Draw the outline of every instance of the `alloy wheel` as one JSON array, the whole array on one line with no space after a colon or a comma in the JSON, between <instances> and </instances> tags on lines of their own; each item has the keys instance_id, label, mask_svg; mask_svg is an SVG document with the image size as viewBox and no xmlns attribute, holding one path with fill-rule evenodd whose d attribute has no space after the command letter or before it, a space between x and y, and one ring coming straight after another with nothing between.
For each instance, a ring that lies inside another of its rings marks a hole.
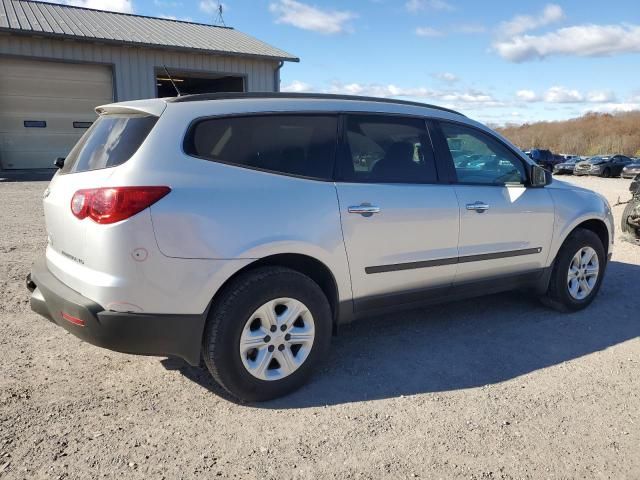
<instances>
[{"instance_id":1,"label":"alloy wheel","mask_svg":"<svg viewBox=\"0 0 640 480\"><path fill-rule=\"evenodd\" d=\"M596 251L592 248L588 246L580 249L573 257L570 263L567 276L567 285L569 293L574 300L583 300L590 295L597 283L599 272L599 260Z\"/></svg>"},{"instance_id":2,"label":"alloy wheel","mask_svg":"<svg viewBox=\"0 0 640 480\"><path fill-rule=\"evenodd\" d=\"M260 307L250 316L246 322L241 335L239 347L239 352L244 366L251 375L259 379L268 381L279 380L287 377L300 368L308 357L312 349L315 335L315 328L313 316L307 307L301 301L291 298L278 298L267 302Z\"/></svg>"}]
</instances>

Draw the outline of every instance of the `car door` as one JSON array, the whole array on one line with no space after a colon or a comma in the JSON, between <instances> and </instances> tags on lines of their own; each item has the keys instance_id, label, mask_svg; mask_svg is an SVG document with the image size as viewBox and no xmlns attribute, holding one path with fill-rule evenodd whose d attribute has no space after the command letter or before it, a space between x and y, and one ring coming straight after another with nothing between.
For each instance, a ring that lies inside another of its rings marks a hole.
<instances>
[{"instance_id":1,"label":"car door","mask_svg":"<svg viewBox=\"0 0 640 480\"><path fill-rule=\"evenodd\" d=\"M343 127L336 181L344 239L350 268L355 310L360 311L401 303L410 303L423 298L424 290L441 291L449 289L455 276L459 225L459 208L453 185L439 184L433 151L424 120L420 118L385 115L364 115L352 114L343 116Z\"/></svg>"},{"instance_id":2,"label":"car door","mask_svg":"<svg viewBox=\"0 0 640 480\"><path fill-rule=\"evenodd\" d=\"M459 263L454 284L457 285L505 276L539 273L546 264L553 233L554 219L554 207L550 194L545 188L528 186L529 169L527 163L498 138L478 128L451 122L440 122L433 134L436 138L437 152L444 157L450 166L451 180L454 184L460 207ZM466 166L462 160L470 155L482 159L470 167Z\"/></svg>"},{"instance_id":3,"label":"car door","mask_svg":"<svg viewBox=\"0 0 640 480\"><path fill-rule=\"evenodd\" d=\"M621 175L623 168L630 163L631 163L631 159L623 155L613 156L612 171L612 175L617 177Z\"/></svg>"}]
</instances>

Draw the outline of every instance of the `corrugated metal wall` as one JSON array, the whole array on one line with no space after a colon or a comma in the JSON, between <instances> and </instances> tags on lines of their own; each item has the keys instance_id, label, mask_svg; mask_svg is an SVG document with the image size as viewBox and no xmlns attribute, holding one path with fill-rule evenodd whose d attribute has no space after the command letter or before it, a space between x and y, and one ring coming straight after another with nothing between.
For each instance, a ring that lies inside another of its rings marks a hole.
<instances>
[{"instance_id":1,"label":"corrugated metal wall","mask_svg":"<svg viewBox=\"0 0 640 480\"><path fill-rule=\"evenodd\" d=\"M156 97L155 69L165 65L170 69L185 71L222 73L246 76L246 90L251 92L274 91L274 72L279 62L241 57L205 55L197 53L170 51L114 45L13 35L0 34L0 55L12 55L45 59L80 62L109 64L113 65L115 83L115 100L120 101ZM0 68L2 68L2 57L0 56Z\"/></svg>"}]
</instances>

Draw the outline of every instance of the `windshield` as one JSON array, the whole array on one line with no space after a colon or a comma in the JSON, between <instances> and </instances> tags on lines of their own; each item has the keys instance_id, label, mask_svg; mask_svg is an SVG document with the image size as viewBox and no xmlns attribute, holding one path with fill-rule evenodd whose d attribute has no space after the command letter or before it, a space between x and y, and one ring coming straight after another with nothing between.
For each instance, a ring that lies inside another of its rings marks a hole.
<instances>
[{"instance_id":1,"label":"windshield","mask_svg":"<svg viewBox=\"0 0 640 480\"><path fill-rule=\"evenodd\" d=\"M73 148L65 160L61 173L73 173L106 168L121 165L134 155L157 121L157 117L133 115L105 115L98 118Z\"/></svg>"}]
</instances>

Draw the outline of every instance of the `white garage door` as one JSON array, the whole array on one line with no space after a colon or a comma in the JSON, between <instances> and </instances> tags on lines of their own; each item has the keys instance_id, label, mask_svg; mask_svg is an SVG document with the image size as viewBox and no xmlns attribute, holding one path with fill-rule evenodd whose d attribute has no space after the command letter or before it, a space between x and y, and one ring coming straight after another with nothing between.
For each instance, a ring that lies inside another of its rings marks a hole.
<instances>
[{"instance_id":1,"label":"white garage door","mask_svg":"<svg viewBox=\"0 0 640 480\"><path fill-rule=\"evenodd\" d=\"M52 168L56 157L65 157L76 142L96 117L94 106L111 102L113 98L112 73L110 66L40 61L0 57L0 165L5 169Z\"/></svg>"}]
</instances>

